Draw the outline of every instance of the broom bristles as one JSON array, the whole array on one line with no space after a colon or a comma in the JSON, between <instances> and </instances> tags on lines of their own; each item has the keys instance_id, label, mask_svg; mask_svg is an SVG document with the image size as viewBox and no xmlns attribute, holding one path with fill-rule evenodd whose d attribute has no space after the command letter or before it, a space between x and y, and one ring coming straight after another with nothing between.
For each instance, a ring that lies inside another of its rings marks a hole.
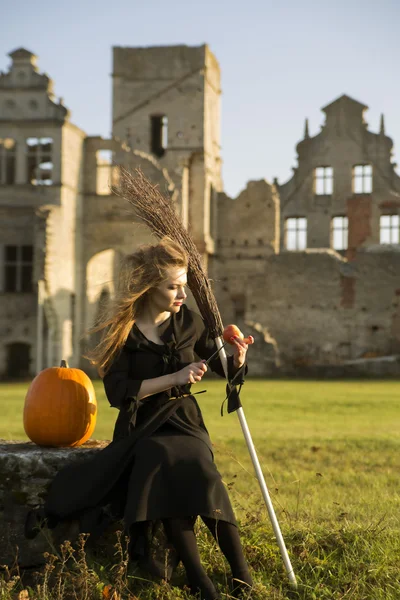
<instances>
[{"instance_id":1,"label":"broom bristles","mask_svg":"<svg viewBox=\"0 0 400 600\"><path fill-rule=\"evenodd\" d=\"M188 269L188 285L194 297L200 312L215 338L223 334L223 326L217 303L209 281L203 268L200 254L197 249L195 244L176 212L172 202L161 194L157 186L153 185L144 175L140 169L135 169L133 174L124 168L120 166L120 177L118 187L114 188L114 192L127 200L131 205L137 219L148 226L155 235L160 238L167 236L181 245L187 253L189 258Z\"/></svg>"}]
</instances>

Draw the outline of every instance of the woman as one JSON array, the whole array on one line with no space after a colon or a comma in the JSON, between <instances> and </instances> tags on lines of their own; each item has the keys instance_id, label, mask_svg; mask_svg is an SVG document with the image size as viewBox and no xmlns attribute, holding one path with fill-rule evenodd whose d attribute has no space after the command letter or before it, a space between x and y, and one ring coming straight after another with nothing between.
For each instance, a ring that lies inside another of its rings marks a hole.
<instances>
[{"instance_id":1,"label":"woman","mask_svg":"<svg viewBox=\"0 0 400 600\"><path fill-rule=\"evenodd\" d=\"M94 532L105 512L112 518L122 517L130 536L130 556L154 572L157 567L157 553L152 543L157 532L165 534L176 558L172 565L179 559L183 562L192 592L207 600L219 598L216 590L201 564L193 527L197 516L201 517L219 544L231 567L234 588L237 592L252 585L251 577L243 554L232 508L220 475L214 464L212 446L198 403L190 390L192 384L200 382L207 370L206 360L215 353L216 347L202 318L185 307L188 259L183 249L173 241L166 239L155 245L142 247L127 259L122 275L119 293L112 311L93 331L103 330L102 340L89 357L103 378L106 393L111 406L119 409L112 443L92 460L65 469L55 478L45 505L46 517L55 521L74 515L80 515L82 530ZM234 341L234 354L227 360L231 378L244 368L247 344L237 337ZM219 357L210 359L210 367L223 377L224 373ZM163 570L166 554L162 554L158 566L159 575Z\"/></svg>"}]
</instances>

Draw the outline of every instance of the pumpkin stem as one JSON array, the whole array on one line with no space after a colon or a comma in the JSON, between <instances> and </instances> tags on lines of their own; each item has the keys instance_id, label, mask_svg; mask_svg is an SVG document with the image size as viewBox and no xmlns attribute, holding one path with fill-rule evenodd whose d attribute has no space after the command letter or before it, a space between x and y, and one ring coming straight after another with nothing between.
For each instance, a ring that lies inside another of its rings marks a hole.
<instances>
[{"instance_id":1,"label":"pumpkin stem","mask_svg":"<svg viewBox=\"0 0 400 600\"><path fill-rule=\"evenodd\" d=\"M66 360L61 360L61 362L60 367L63 368L69 368L68 364Z\"/></svg>"}]
</instances>

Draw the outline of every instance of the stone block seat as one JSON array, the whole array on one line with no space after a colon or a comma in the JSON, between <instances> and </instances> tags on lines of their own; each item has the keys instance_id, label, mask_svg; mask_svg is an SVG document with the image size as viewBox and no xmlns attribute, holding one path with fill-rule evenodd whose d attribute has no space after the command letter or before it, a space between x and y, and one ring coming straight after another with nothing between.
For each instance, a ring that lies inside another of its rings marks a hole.
<instances>
[{"instance_id":1,"label":"stone block seat","mask_svg":"<svg viewBox=\"0 0 400 600\"><path fill-rule=\"evenodd\" d=\"M42 447L30 442L12 441L0 439L0 565L11 566L16 563L23 568L41 565L45 562L43 553L58 547L64 540L76 537L77 530L76 523L70 522L58 526L53 530L45 529L33 540L26 539L24 535L24 525L27 513L32 508L43 505L49 485L56 473L63 467L93 455L108 445L108 441L90 440L78 448L58 448Z\"/></svg>"}]
</instances>

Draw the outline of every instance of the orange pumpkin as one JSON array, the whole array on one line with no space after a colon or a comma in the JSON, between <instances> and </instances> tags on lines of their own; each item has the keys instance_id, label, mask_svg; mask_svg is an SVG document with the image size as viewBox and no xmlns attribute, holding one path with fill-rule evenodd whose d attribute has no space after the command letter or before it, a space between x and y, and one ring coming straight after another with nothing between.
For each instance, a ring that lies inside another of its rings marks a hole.
<instances>
[{"instance_id":1,"label":"orange pumpkin","mask_svg":"<svg viewBox=\"0 0 400 600\"><path fill-rule=\"evenodd\" d=\"M79 446L89 439L95 428L97 412L97 404L93 384L87 375L81 370L68 367L67 362L62 360L60 367L53 367L42 370L33 380L26 394L23 419L25 431L30 440L39 445L45 446L68 447Z\"/></svg>"}]
</instances>

